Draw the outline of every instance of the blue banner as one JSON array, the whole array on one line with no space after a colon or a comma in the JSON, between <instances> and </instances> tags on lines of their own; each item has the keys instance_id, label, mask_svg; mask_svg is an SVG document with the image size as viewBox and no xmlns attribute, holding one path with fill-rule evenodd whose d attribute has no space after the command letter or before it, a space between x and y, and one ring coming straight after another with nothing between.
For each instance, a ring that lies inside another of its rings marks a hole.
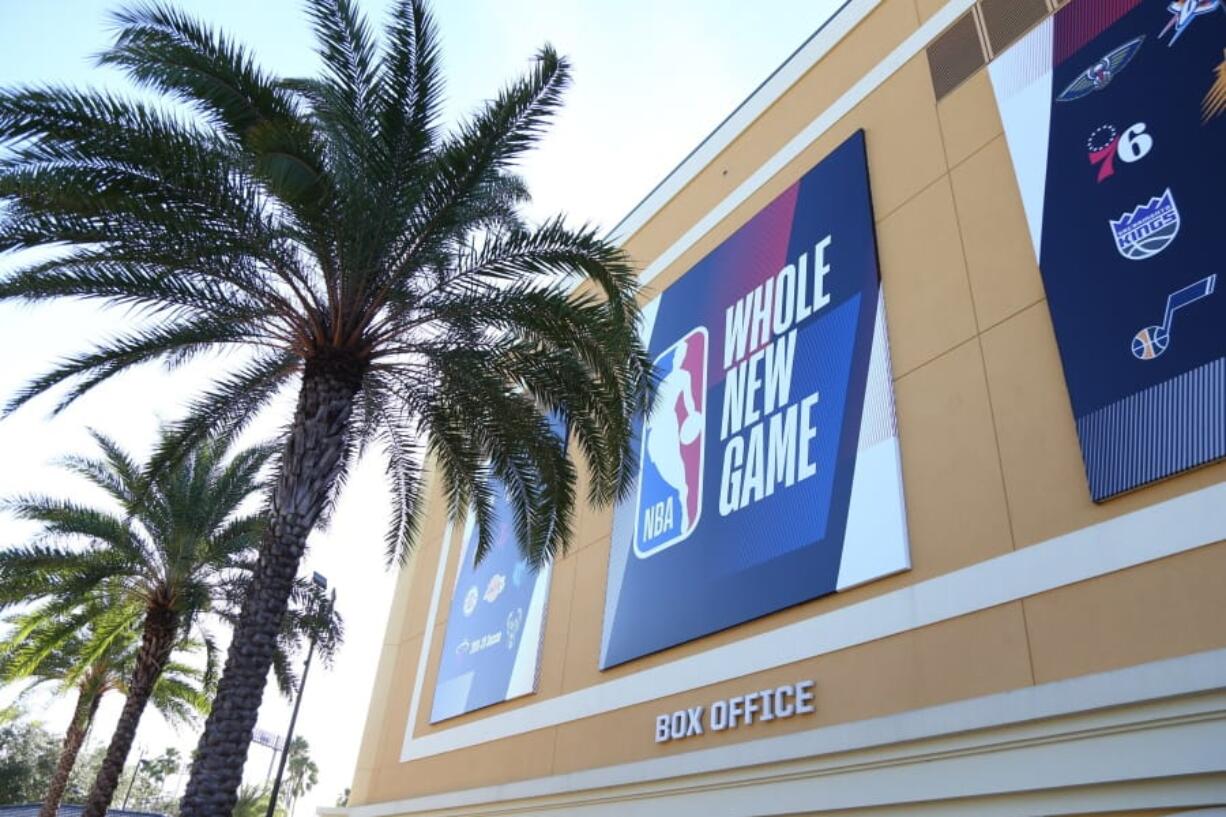
<instances>
[{"instance_id":1,"label":"blue banner","mask_svg":"<svg viewBox=\"0 0 1226 817\"><path fill-rule=\"evenodd\" d=\"M863 135L858 132L645 307L645 338L661 381L656 409L637 431L641 469L636 491L615 513L601 660L605 668L909 566L899 460Z\"/></svg>"},{"instance_id":2,"label":"blue banner","mask_svg":"<svg viewBox=\"0 0 1226 817\"><path fill-rule=\"evenodd\" d=\"M1226 455L1226 331L1226 296L1218 292L1226 186L1226 8L1221 0L1161 2L1074 0L993 64L992 76L1031 229L1076 422L1092 499L1099 501Z\"/></svg>"},{"instance_id":3,"label":"blue banner","mask_svg":"<svg viewBox=\"0 0 1226 817\"><path fill-rule=\"evenodd\" d=\"M510 520L512 516L504 495L494 504L498 527L493 547L479 564L475 562L477 530L471 519L466 527L441 656L431 714L433 723L536 691L541 639L549 584L550 567L535 571L522 559Z\"/></svg>"}]
</instances>

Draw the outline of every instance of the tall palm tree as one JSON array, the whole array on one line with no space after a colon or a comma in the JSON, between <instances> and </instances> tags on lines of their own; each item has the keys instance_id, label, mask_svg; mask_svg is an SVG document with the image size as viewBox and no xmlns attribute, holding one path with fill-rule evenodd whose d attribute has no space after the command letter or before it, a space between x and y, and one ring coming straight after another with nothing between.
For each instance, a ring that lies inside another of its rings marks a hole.
<instances>
[{"instance_id":1,"label":"tall palm tree","mask_svg":"<svg viewBox=\"0 0 1226 817\"><path fill-rule=\"evenodd\" d=\"M79 753L104 697L111 692L126 694L139 643L131 606L127 609L95 604L83 629L76 617L48 617L40 610L30 610L9 619L10 631L0 643L0 684L27 683L22 696L51 683L64 694L75 693L75 702L52 781L42 801L39 817L55 817ZM154 685L150 701L171 723L192 723L207 711L208 693L203 682L210 671L171 660ZM190 651L196 644L180 644Z\"/></svg>"},{"instance_id":2,"label":"tall palm tree","mask_svg":"<svg viewBox=\"0 0 1226 817\"><path fill-rule=\"evenodd\" d=\"M26 616L32 623L28 650L17 650L17 664L34 665L42 649L52 650L61 636L90 627L94 632L84 649L97 651L130 639L134 656L123 678L125 705L86 803L85 815L101 817L109 806L145 707L151 701L163 707L170 705L178 671L171 654L188 639L198 638L206 653L204 681L211 684L217 651L209 625L211 618L233 619L250 588L256 549L266 521L262 513L243 510L261 489L260 474L271 453L266 447L249 449L230 456L224 440L201 443L173 467L150 473L108 438L95 433L102 457L68 459L66 467L103 490L119 512L36 495L9 500L5 506L20 518L42 523L42 532L32 543L0 552L0 608L35 602L35 610ZM306 615L286 616L273 638L284 647L296 637L290 628ZM336 628L324 632L325 649L331 649L338 633ZM306 582L296 584L299 603L304 601Z\"/></svg>"},{"instance_id":3,"label":"tall palm tree","mask_svg":"<svg viewBox=\"0 0 1226 817\"><path fill-rule=\"evenodd\" d=\"M56 246L61 252L0 278L0 299L93 298L137 308L144 321L126 334L95 346L28 384L9 404L10 411L58 384L68 384L61 406L131 366L153 361L176 365L221 349L245 349L245 361L195 400L157 457L170 463L197 439L236 433L282 389L296 389L296 408L284 434L253 594L239 621L182 805L183 817L224 814L232 809L272 653L271 638L285 611L307 535L326 511L352 462L370 442L382 446L395 502L387 551L404 559L420 518L424 459L433 460L453 518L471 507L479 524L478 555L493 542L495 492L507 490L518 540L529 560L543 563L567 545L576 498L576 467L568 452L571 443L587 463L587 499L604 505L626 494L634 475L631 423L649 408L652 376L638 336L637 278L625 255L590 227L572 228L560 216L529 225L522 216L527 190L514 171L518 160L537 143L558 108L570 78L569 63L548 45L539 50L529 70L449 133L440 124L441 81L436 28L424 0L399 0L380 38L350 0L306 0L324 71L314 79L282 80L259 68L251 52L203 23L156 0L116 14L117 40L100 58L175 105L173 109L88 90L32 88L0 92L0 143L10 154L0 165L0 250Z\"/></svg>"},{"instance_id":4,"label":"tall palm tree","mask_svg":"<svg viewBox=\"0 0 1226 817\"><path fill-rule=\"evenodd\" d=\"M289 817L293 817L296 804L301 796L309 792L318 782L318 766L310 756L309 742L303 736L294 736L286 750L288 754L285 791L286 811Z\"/></svg>"}]
</instances>

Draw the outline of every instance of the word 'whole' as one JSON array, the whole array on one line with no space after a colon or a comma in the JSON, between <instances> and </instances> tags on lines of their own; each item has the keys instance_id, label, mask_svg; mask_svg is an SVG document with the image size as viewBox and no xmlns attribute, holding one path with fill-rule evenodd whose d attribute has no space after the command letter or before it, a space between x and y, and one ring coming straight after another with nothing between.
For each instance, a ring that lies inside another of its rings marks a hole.
<instances>
[{"instance_id":1,"label":"word 'whole'","mask_svg":"<svg viewBox=\"0 0 1226 817\"><path fill-rule=\"evenodd\" d=\"M812 444L818 432L813 412L821 398L818 391L799 395L791 393L799 325L821 312L831 302L825 279L832 269L826 258L833 239L828 235L814 244L812 260L806 252L726 309L723 362L725 385L719 434L723 447L719 500L719 515L728 516L769 497L778 489L789 488L816 475L818 468L811 455Z\"/></svg>"},{"instance_id":2,"label":"word 'whole'","mask_svg":"<svg viewBox=\"0 0 1226 817\"><path fill-rule=\"evenodd\" d=\"M702 735L707 731L718 732L751 725L757 722L766 722L815 712L814 697L814 681L807 680L716 701L707 706L701 705L657 716L655 722L655 742L662 743Z\"/></svg>"}]
</instances>

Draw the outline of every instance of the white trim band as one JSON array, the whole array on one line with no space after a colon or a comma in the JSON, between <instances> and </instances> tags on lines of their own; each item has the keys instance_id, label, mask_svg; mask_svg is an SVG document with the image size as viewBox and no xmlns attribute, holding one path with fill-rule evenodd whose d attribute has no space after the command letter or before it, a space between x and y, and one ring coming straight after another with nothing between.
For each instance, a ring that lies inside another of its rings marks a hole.
<instances>
[{"instance_id":1,"label":"white trim band","mask_svg":"<svg viewBox=\"0 0 1226 817\"><path fill-rule=\"evenodd\" d=\"M344 812L355 817L383 817L461 809L465 815L562 813L595 817L636 817L663 813L701 817L729 817L932 802L953 798L989 797L1012 792L1048 793L1053 790L1114 783L1122 785L1188 775L1222 775L1201 785L1154 786L1140 794L1154 798L1154 806L1197 806L1226 802L1226 649L1216 650L887 716L637 762L507 784L354 807ZM1078 797L1092 797L1094 792L1064 793L1047 813L1074 813ZM990 809L980 803L965 814L1032 815L1014 803ZM1143 803L1131 789L1105 802ZM935 813L952 814L947 803Z\"/></svg>"},{"instance_id":2,"label":"white trim band","mask_svg":"<svg viewBox=\"0 0 1226 817\"><path fill-rule=\"evenodd\" d=\"M722 646L577 691L424 736L412 737L408 728L400 760L414 760L565 723L786 665L965 615L1193 549L1226 539L1226 482L1193 492L931 579ZM411 711L416 712L422 677L418 675ZM422 654L428 656L430 630Z\"/></svg>"},{"instance_id":3,"label":"white trim band","mask_svg":"<svg viewBox=\"0 0 1226 817\"><path fill-rule=\"evenodd\" d=\"M777 152L644 269L640 276L641 284L651 281L749 198L909 61L917 55L964 12L973 5L975 0L951 0L941 10L931 17L837 100L800 131ZM848 30L862 20L855 13L866 16L875 4L846 9L839 17L845 17ZM666 202L659 202L648 215L653 215Z\"/></svg>"},{"instance_id":4,"label":"white trim band","mask_svg":"<svg viewBox=\"0 0 1226 817\"><path fill-rule=\"evenodd\" d=\"M846 0L813 35L755 90L688 155L638 204L610 232L609 239L621 243L635 233L653 217L737 138L762 114L880 4L883 0Z\"/></svg>"}]
</instances>

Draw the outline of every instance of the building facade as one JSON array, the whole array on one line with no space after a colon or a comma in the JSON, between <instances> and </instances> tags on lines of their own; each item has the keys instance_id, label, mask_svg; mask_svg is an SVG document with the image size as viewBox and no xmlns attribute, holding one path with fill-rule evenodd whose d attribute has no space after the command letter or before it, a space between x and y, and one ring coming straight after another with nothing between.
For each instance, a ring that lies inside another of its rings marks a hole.
<instances>
[{"instance_id":1,"label":"building facade","mask_svg":"<svg viewBox=\"0 0 1226 817\"><path fill-rule=\"evenodd\" d=\"M508 540L474 565L471 530L447 523L441 499L397 585L348 808L355 817L382 815L953 815L1166 815L1226 806L1226 297L1216 292L1226 194L1226 8L1211 0L934 0L851 0L619 225L618 235L644 271L648 344L661 374L664 404L640 430L642 470L633 496L614 510L581 509L571 550L548 569L532 574Z\"/></svg>"}]
</instances>

